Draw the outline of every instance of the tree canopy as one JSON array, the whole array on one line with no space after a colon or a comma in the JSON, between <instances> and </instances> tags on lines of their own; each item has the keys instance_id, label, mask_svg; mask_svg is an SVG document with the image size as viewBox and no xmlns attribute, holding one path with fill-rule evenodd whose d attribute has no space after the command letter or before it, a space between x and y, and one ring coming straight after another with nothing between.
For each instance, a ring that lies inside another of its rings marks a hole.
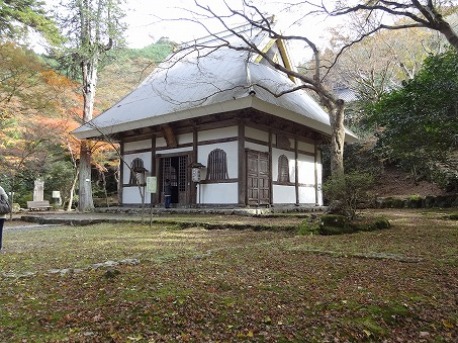
<instances>
[{"instance_id":1,"label":"tree canopy","mask_svg":"<svg viewBox=\"0 0 458 343\"><path fill-rule=\"evenodd\" d=\"M425 61L424 65L414 78L403 83L402 87L382 96L381 100L369 108L371 115L371 122L377 130L379 151L387 158L409 167L418 174L438 167L438 163L448 163L458 147L458 122L457 118L458 108L458 52L451 50L445 53L428 57Z\"/></svg>"},{"instance_id":2,"label":"tree canopy","mask_svg":"<svg viewBox=\"0 0 458 343\"><path fill-rule=\"evenodd\" d=\"M0 0L0 37L6 37L11 38L23 36L29 29L33 29L40 33L51 43L56 43L60 41L60 36L53 20L48 15L43 7L43 2L36 0Z\"/></svg>"}]
</instances>

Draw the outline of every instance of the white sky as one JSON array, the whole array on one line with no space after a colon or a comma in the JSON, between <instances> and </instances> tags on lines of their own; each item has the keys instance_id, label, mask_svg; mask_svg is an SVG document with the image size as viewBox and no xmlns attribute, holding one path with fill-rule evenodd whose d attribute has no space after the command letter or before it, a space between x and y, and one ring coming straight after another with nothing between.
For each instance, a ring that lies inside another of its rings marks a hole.
<instances>
[{"instance_id":1,"label":"white sky","mask_svg":"<svg viewBox=\"0 0 458 343\"><path fill-rule=\"evenodd\" d=\"M127 0L126 21L129 27L126 35L129 46L133 48L140 48L153 43L164 36L169 37L172 41L179 42L189 41L209 34L197 24L180 18L191 18L191 11L199 11L194 0ZM259 7L271 14L275 14L276 20L284 33L299 35L305 35L310 38L316 43L327 44L325 27L329 24L329 19L317 18L308 18L305 25L298 26L295 21L301 17L301 13L290 12L284 13L285 1L273 0L257 0ZM208 4L217 14L228 13L223 0L198 0L199 4ZM311 56L304 51L304 43L293 45L290 49L296 61L300 61ZM242 0L225 0L231 8L242 9ZM206 26L211 27L213 32L220 32L222 28L210 23Z\"/></svg>"},{"instance_id":2,"label":"white sky","mask_svg":"<svg viewBox=\"0 0 458 343\"><path fill-rule=\"evenodd\" d=\"M194 0L126 0L125 9L126 16L125 21L128 26L126 36L129 47L140 48L154 43L160 38L165 36L178 43L192 40L209 34L203 28L194 22L183 18L192 18L192 11L198 11ZM283 11L285 7L285 1L273 0L256 0L259 7L271 14L275 14L276 19L285 34L305 35L312 38L316 42L320 41L324 43L328 40L324 38L325 22L321 19L308 19L307 24L300 26L294 25L295 20L300 17L300 13L291 12L287 13ZM208 5L220 15L228 12L223 0L198 0L199 4ZM296 61L300 61L307 57L302 44L295 46L289 46ZM241 9L243 0L225 0L231 8ZM218 32L223 29L210 22L205 24L214 32ZM50 9L62 0L45 0Z\"/></svg>"}]
</instances>

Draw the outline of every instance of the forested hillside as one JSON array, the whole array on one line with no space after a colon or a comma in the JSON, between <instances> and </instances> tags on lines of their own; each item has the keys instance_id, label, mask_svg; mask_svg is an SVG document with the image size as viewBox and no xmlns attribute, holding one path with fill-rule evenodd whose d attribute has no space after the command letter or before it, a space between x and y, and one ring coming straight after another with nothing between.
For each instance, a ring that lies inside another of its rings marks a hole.
<instances>
[{"instance_id":1,"label":"forested hillside","mask_svg":"<svg viewBox=\"0 0 458 343\"><path fill-rule=\"evenodd\" d=\"M78 147L79 142L69 133L80 125L82 97L78 80L73 80L61 66L60 61L49 56L39 55L14 43L5 43L0 45L0 117L0 171L4 189L15 189L15 201L24 207L27 200L31 200L35 179L40 178L45 182L45 197L50 199L52 190L60 190L64 202L68 199L68 195L75 186L77 175ZM158 42L142 49L122 49L112 52L107 63L100 72L94 113L99 114L111 106L133 89L153 70L155 66L171 52L173 44L167 40L159 40ZM116 174L118 158L109 144L97 143L94 149L94 158L93 165L95 196L103 197L117 191Z\"/></svg>"}]
</instances>

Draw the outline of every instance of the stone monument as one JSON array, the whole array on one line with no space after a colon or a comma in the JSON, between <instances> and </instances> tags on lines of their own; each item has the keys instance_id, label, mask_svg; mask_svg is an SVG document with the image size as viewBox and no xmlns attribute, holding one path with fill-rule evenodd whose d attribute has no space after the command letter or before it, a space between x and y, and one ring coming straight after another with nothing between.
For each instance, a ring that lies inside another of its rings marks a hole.
<instances>
[{"instance_id":1,"label":"stone monument","mask_svg":"<svg viewBox=\"0 0 458 343\"><path fill-rule=\"evenodd\" d=\"M33 201L43 201L44 199L44 181L40 180L42 179L38 179L34 182Z\"/></svg>"}]
</instances>

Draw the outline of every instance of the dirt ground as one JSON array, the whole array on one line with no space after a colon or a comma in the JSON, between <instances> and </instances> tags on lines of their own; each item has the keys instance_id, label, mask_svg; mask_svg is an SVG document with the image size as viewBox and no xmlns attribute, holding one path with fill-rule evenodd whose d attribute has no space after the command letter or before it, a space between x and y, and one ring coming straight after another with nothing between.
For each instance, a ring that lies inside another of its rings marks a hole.
<instances>
[{"instance_id":1,"label":"dirt ground","mask_svg":"<svg viewBox=\"0 0 458 343\"><path fill-rule=\"evenodd\" d=\"M395 169L386 169L376 186L377 195L380 197L407 197L412 195L429 196L437 196L447 194L442 190L436 184L425 181L416 181L412 175Z\"/></svg>"}]
</instances>

